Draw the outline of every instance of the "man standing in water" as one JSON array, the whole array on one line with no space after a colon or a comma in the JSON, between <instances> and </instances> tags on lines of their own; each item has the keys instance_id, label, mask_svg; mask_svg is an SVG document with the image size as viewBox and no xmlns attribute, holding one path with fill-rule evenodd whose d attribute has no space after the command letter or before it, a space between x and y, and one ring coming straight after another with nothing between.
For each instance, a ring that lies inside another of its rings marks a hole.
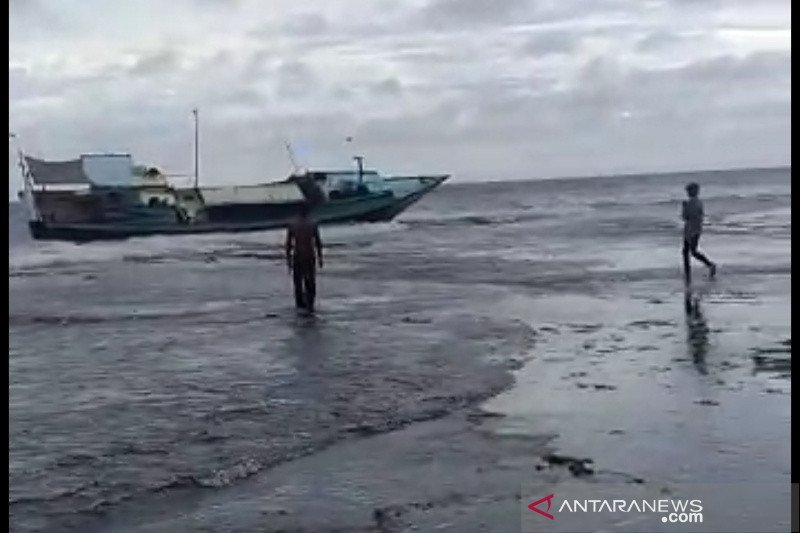
<instances>
[{"instance_id":1,"label":"man standing in water","mask_svg":"<svg viewBox=\"0 0 800 533\"><path fill-rule=\"evenodd\" d=\"M714 278L716 271L716 265L700 252L698 249L699 240L702 232L704 213L702 201L698 197L700 189L698 183L691 183L686 186L686 191L688 196L688 200L684 200L682 206L682 218L684 221L684 240L682 254L685 279L688 285L691 281L691 271L689 255L691 255L706 265L709 270L710 277Z\"/></svg>"},{"instance_id":2,"label":"man standing in water","mask_svg":"<svg viewBox=\"0 0 800 533\"><path fill-rule=\"evenodd\" d=\"M317 260L320 268L323 266L322 243L317 225L310 217L310 206L306 203L302 203L300 210L300 216L288 226L285 247L288 270L293 273L294 290L296 307L313 314L316 289L315 280Z\"/></svg>"}]
</instances>

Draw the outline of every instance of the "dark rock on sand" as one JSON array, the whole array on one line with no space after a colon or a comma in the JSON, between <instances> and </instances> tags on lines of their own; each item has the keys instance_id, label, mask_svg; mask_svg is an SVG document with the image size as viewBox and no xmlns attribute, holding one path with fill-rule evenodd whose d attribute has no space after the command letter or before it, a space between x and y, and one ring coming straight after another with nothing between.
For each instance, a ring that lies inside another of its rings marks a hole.
<instances>
[{"instance_id":1,"label":"dark rock on sand","mask_svg":"<svg viewBox=\"0 0 800 533\"><path fill-rule=\"evenodd\" d=\"M714 406L718 406L719 402L715 400L707 399L703 399L693 402L696 404L701 405Z\"/></svg>"},{"instance_id":2,"label":"dark rock on sand","mask_svg":"<svg viewBox=\"0 0 800 533\"><path fill-rule=\"evenodd\" d=\"M649 329L653 327L672 327L676 326L676 322L665 320L660 320L654 319L652 320L640 320L634 321L628 324L629 329L630 328Z\"/></svg>"},{"instance_id":3,"label":"dark rock on sand","mask_svg":"<svg viewBox=\"0 0 800 533\"><path fill-rule=\"evenodd\" d=\"M596 331L602 328L602 324L570 324L566 325L575 333L591 333Z\"/></svg>"},{"instance_id":4,"label":"dark rock on sand","mask_svg":"<svg viewBox=\"0 0 800 533\"><path fill-rule=\"evenodd\" d=\"M566 466L570 473L576 477L581 477L593 475L596 471L588 465L594 464L592 458L585 458L581 459L564 455L553 454L544 455L542 458L548 466Z\"/></svg>"},{"instance_id":5,"label":"dark rock on sand","mask_svg":"<svg viewBox=\"0 0 800 533\"><path fill-rule=\"evenodd\" d=\"M408 324L430 324L432 321L432 319L423 317L417 317L407 316L402 319L402 322Z\"/></svg>"},{"instance_id":6,"label":"dark rock on sand","mask_svg":"<svg viewBox=\"0 0 800 533\"><path fill-rule=\"evenodd\" d=\"M605 390L612 391L617 389L617 387L613 385L603 384L596 384L576 383L577 387L582 389L591 388L595 390Z\"/></svg>"},{"instance_id":7,"label":"dark rock on sand","mask_svg":"<svg viewBox=\"0 0 800 533\"><path fill-rule=\"evenodd\" d=\"M752 358L754 362L753 372L770 372L772 371L779 372L791 371L791 358L770 357L759 355L754 355ZM763 353L773 353L771 352L760 352Z\"/></svg>"},{"instance_id":8,"label":"dark rock on sand","mask_svg":"<svg viewBox=\"0 0 800 533\"><path fill-rule=\"evenodd\" d=\"M498 418L502 418L507 416L501 413L488 412L481 410L476 410L467 414L466 417L467 420L473 423L480 424L486 419Z\"/></svg>"}]
</instances>

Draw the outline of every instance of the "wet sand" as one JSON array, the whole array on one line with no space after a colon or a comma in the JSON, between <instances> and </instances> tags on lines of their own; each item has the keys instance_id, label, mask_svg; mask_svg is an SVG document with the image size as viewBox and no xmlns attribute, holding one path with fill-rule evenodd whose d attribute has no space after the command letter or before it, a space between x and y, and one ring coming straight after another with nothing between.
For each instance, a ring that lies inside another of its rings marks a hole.
<instances>
[{"instance_id":1,"label":"wet sand","mask_svg":"<svg viewBox=\"0 0 800 533\"><path fill-rule=\"evenodd\" d=\"M175 494L121 507L96 523L101 530L129 531L520 531L521 484L552 490L574 483L638 483L659 488L694 482L788 482L790 474L790 348L788 276L733 276L698 283L692 295L692 311L686 314L683 287L674 281L648 281L615 286L601 294L561 294L542 297L508 290L485 297L481 312L529 325L535 338L512 382L496 381L502 392L484 402L477 398L436 419L382 434L339 442L318 453L281 465L233 487L202 493ZM582 472L545 460L550 455L592 459L591 473ZM764 524L776 521L765 504L763 516L748 517ZM466 369L464 379L472 372L483 373L481 369Z\"/></svg>"}]
</instances>

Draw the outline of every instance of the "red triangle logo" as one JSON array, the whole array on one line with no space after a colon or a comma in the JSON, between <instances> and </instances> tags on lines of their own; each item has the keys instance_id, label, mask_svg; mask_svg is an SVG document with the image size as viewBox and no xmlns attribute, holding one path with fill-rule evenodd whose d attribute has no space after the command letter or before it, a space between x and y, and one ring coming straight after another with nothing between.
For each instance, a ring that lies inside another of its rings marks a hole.
<instances>
[{"instance_id":1,"label":"red triangle logo","mask_svg":"<svg viewBox=\"0 0 800 533\"><path fill-rule=\"evenodd\" d=\"M552 502L551 501L555 494L551 494L528 505L529 509L549 519L554 520L554 516L547 512L541 510L537 508L537 506L547 501L547 511L549 511L551 507Z\"/></svg>"}]
</instances>

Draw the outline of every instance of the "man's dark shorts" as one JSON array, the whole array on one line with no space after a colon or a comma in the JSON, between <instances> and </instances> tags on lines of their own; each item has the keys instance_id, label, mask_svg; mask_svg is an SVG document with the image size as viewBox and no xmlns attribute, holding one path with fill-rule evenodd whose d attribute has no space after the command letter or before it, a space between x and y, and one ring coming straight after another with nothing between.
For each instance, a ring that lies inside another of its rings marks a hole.
<instances>
[{"instance_id":1,"label":"man's dark shorts","mask_svg":"<svg viewBox=\"0 0 800 533\"><path fill-rule=\"evenodd\" d=\"M696 251L698 247L700 238L700 234L696 234L687 238L686 236L684 239L684 251Z\"/></svg>"}]
</instances>

